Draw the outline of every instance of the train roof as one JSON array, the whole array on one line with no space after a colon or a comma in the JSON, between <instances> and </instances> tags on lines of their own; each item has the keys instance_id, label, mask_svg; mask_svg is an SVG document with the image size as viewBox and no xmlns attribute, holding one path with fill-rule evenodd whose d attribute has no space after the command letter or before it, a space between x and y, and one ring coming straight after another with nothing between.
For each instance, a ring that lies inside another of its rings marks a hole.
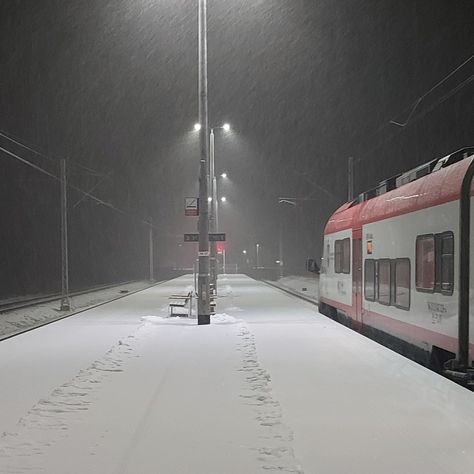
<instances>
[{"instance_id":1,"label":"train roof","mask_svg":"<svg viewBox=\"0 0 474 474\"><path fill-rule=\"evenodd\" d=\"M470 163L474 158L474 147L462 149L445 157L436 159L415 168L409 171L383 181L375 188L360 195L356 200L343 204L330 218L325 229L325 235L349 228L357 228L364 224L434 206L459 199L462 180ZM471 193L474 194L474 184L471 189Z\"/></svg>"}]
</instances>

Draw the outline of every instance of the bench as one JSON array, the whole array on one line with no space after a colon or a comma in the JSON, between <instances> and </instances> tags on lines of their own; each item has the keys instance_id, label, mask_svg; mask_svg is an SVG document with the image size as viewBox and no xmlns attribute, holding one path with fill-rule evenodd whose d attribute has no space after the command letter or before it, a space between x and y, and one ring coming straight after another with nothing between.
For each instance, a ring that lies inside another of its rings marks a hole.
<instances>
[{"instance_id":1,"label":"bench","mask_svg":"<svg viewBox=\"0 0 474 474\"><path fill-rule=\"evenodd\" d=\"M177 316L181 316L192 317L192 304L193 292L191 291L186 294L176 294L169 297L170 302L169 303L168 317ZM182 310L179 312L173 311L177 308ZM183 310L187 307L186 311Z\"/></svg>"}]
</instances>

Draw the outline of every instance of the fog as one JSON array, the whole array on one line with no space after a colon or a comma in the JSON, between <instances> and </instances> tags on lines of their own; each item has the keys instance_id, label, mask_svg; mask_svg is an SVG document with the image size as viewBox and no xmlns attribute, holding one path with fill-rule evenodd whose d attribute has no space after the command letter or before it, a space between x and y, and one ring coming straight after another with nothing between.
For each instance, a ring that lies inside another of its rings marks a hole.
<instances>
[{"instance_id":1,"label":"fog","mask_svg":"<svg viewBox=\"0 0 474 474\"><path fill-rule=\"evenodd\" d=\"M403 2L396 0L208 0L209 96L210 126L231 123L231 131L216 130L216 173L227 172L228 178L218 178L219 196L227 199L219 207L219 230L227 233L226 254L228 265L255 266L258 242L260 265L273 268L280 257L280 238L286 272L303 273L306 257L320 257L321 236L328 217L347 197L347 161L354 156L355 194L377 185L378 181L432 159L472 144L472 124L474 63L472 45L473 2L440 0ZM197 196L199 158L198 135L192 130L198 115L197 90L197 2L186 0L43 0L39 2L3 0L0 6L0 148L2 181L0 204L2 216L0 256L2 262L0 297L57 291L60 286L60 202L59 159L67 159L70 274L72 289L148 277L148 221L154 225L154 257L158 277L173 268L192 268L196 253L196 244L183 243L183 233L196 231L197 217L184 217L184 196ZM26 160L50 174L42 173L19 159Z\"/></svg>"}]
</instances>

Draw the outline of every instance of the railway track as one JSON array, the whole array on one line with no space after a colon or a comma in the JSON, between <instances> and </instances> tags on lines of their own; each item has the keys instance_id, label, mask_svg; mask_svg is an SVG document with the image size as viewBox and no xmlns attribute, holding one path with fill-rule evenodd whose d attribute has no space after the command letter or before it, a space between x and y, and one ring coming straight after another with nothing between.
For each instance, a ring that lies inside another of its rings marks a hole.
<instances>
[{"instance_id":1,"label":"railway track","mask_svg":"<svg viewBox=\"0 0 474 474\"><path fill-rule=\"evenodd\" d=\"M56 293L52 293L47 295L39 295L2 300L0 300L0 313L6 312L39 304L60 300L61 296L60 292ZM70 297L79 296L87 293L91 293L137 282L138 280L133 280L124 282L97 286L86 289L70 292Z\"/></svg>"}]
</instances>

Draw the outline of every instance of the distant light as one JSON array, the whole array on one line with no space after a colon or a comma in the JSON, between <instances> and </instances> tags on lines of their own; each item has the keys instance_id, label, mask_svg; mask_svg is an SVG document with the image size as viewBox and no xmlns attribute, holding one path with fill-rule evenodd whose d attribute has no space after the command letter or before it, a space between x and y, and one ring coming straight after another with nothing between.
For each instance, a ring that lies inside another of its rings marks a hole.
<instances>
[{"instance_id":1,"label":"distant light","mask_svg":"<svg viewBox=\"0 0 474 474\"><path fill-rule=\"evenodd\" d=\"M223 129L227 132L230 131L230 124L226 123L223 125Z\"/></svg>"},{"instance_id":2,"label":"distant light","mask_svg":"<svg viewBox=\"0 0 474 474\"><path fill-rule=\"evenodd\" d=\"M221 202L226 202L226 197L224 196L221 197Z\"/></svg>"},{"instance_id":3,"label":"distant light","mask_svg":"<svg viewBox=\"0 0 474 474\"><path fill-rule=\"evenodd\" d=\"M280 264L280 260L275 260L276 265L277 264Z\"/></svg>"},{"instance_id":4,"label":"distant light","mask_svg":"<svg viewBox=\"0 0 474 474\"><path fill-rule=\"evenodd\" d=\"M194 126L194 130L196 131L200 131L201 127L201 124L200 123L196 123Z\"/></svg>"},{"instance_id":5,"label":"distant light","mask_svg":"<svg viewBox=\"0 0 474 474\"><path fill-rule=\"evenodd\" d=\"M244 255L247 254L247 250L243 250L242 252Z\"/></svg>"},{"instance_id":6,"label":"distant light","mask_svg":"<svg viewBox=\"0 0 474 474\"><path fill-rule=\"evenodd\" d=\"M221 174L221 177L225 179L226 177L227 179L227 172L226 174L225 172Z\"/></svg>"},{"instance_id":7,"label":"distant light","mask_svg":"<svg viewBox=\"0 0 474 474\"><path fill-rule=\"evenodd\" d=\"M208 198L208 202L212 202L212 198L210 195Z\"/></svg>"}]
</instances>

